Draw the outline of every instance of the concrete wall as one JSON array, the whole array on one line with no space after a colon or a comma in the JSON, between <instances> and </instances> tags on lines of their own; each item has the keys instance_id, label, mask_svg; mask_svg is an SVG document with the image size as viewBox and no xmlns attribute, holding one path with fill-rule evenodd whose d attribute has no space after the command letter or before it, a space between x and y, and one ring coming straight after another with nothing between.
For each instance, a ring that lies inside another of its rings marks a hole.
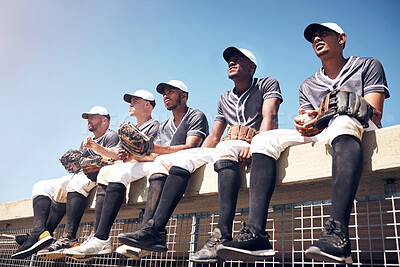
<instances>
[{"instance_id":1,"label":"concrete wall","mask_svg":"<svg viewBox=\"0 0 400 267\"><path fill-rule=\"evenodd\" d=\"M278 178L277 186L270 204L281 204L330 198L331 152L330 146L322 142L317 142L288 148L282 155L278 162L277 168ZM364 166L361 184L357 195L378 194L384 193L385 185L388 180L400 180L400 125L365 133L363 141ZM218 210L218 197L217 176L211 164L199 169L193 174L184 197L178 206L176 212L181 214L186 212L214 210ZM0 204L0 229L27 226L31 225L33 216L31 199L24 199L12 202ZM142 179L131 184L128 196L128 203L122 208L118 218L137 218L147 197L147 179ZM238 208L248 207L249 172L243 171L242 188L239 195ZM83 222L93 220L93 202L91 208L85 214Z\"/></svg>"}]
</instances>

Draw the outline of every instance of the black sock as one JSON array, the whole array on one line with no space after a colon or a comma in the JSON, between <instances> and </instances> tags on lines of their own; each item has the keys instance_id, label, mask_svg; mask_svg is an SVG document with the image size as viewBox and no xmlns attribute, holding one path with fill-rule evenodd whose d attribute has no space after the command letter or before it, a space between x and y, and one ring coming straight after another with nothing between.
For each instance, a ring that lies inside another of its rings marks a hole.
<instances>
[{"instance_id":1,"label":"black sock","mask_svg":"<svg viewBox=\"0 0 400 267\"><path fill-rule=\"evenodd\" d=\"M270 200L274 190L276 182L276 160L270 157L263 154L258 153L254 153L252 156L252 160L250 176L250 188L249 192L250 196L250 202L249 219L248 224L252 226L256 232L263 233L265 232L266 222Z\"/></svg>"},{"instance_id":2,"label":"black sock","mask_svg":"<svg viewBox=\"0 0 400 267\"><path fill-rule=\"evenodd\" d=\"M86 200L87 198L81 194L76 192L68 192L67 196L66 215L66 223L63 235L63 237L67 237L70 239L74 239L76 238L76 234L79 226L80 221L84 213L86 206Z\"/></svg>"},{"instance_id":3,"label":"black sock","mask_svg":"<svg viewBox=\"0 0 400 267\"><path fill-rule=\"evenodd\" d=\"M95 237L96 237L102 240L107 240L112 226L120 208L124 201L125 197L126 187L121 183L114 182L110 182L107 188L103 206L100 219L96 230Z\"/></svg>"},{"instance_id":4,"label":"black sock","mask_svg":"<svg viewBox=\"0 0 400 267\"><path fill-rule=\"evenodd\" d=\"M163 190L164 185L167 178L167 175L158 173L154 174L149 177L149 186L145 209L142 222L142 226L146 224L150 219L152 219L160 199L162 190Z\"/></svg>"},{"instance_id":5,"label":"black sock","mask_svg":"<svg viewBox=\"0 0 400 267\"><path fill-rule=\"evenodd\" d=\"M361 176L363 159L361 143L359 139L353 136L347 135L342 135L335 138L332 142L332 201L331 218L341 222L343 231L348 235L348 226L353 203Z\"/></svg>"},{"instance_id":6,"label":"black sock","mask_svg":"<svg viewBox=\"0 0 400 267\"><path fill-rule=\"evenodd\" d=\"M102 184L98 184L96 192L95 214L94 229L94 231L96 231L98 227L98 226L101 216L104 200L106 192L107 186Z\"/></svg>"},{"instance_id":7,"label":"black sock","mask_svg":"<svg viewBox=\"0 0 400 267\"><path fill-rule=\"evenodd\" d=\"M218 174L218 181L219 203L219 218L218 227L221 231L223 236L232 236L232 229L233 221L235 214L236 207L238 194L240 183L240 176L239 163L235 161L229 160L218 160L214 165L214 169Z\"/></svg>"},{"instance_id":8,"label":"black sock","mask_svg":"<svg viewBox=\"0 0 400 267\"><path fill-rule=\"evenodd\" d=\"M46 224L50 210L51 204L51 200L48 196L39 195L34 198L33 201L34 222L34 226L32 231L31 234L39 234L45 230L46 228Z\"/></svg>"},{"instance_id":9,"label":"black sock","mask_svg":"<svg viewBox=\"0 0 400 267\"><path fill-rule=\"evenodd\" d=\"M155 227L160 230L163 230L168 222L169 219L173 212L183 195L186 189L190 176L190 172L184 169L179 167L173 166L170 170L163 189L162 192L159 203L155 212L154 217Z\"/></svg>"},{"instance_id":10,"label":"black sock","mask_svg":"<svg viewBox=\"0 0 400 267\"><path fill-rule=\"evenodd\" d=\"M54 231L64 216L66 212L66 203L63 203L52 201L50 211L46 224L46 228L51 234Z\"/></svg>"}]
</instances>

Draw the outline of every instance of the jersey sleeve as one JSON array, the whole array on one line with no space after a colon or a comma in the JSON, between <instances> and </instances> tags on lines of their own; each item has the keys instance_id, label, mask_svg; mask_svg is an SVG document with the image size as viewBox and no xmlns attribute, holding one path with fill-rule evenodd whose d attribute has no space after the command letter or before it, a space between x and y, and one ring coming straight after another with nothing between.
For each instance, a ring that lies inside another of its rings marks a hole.
<instances>
[{"instance_id":1,"label":"jersey sleeve","mask_svg":"<svg viewBox=\"0 0 400 267\"><path fill-rule=\"evenodd\" d=\"M111 132L106 136L104 141L103 146L108 148L112 148L116 147L119 143L119 137L117 133L113 131L109 131Z\"/></svg>"},{"instance_id":2,"label":"jersey sleeve","mask_svg":"<svg viewBox=\"0 0 400 267\"><path fill-rule=\"evenodd\" d=\"M390 97L384 70L382 64L377 59L373 58L371 58L366 64L364 73L363 77L364 89L364 95L373 92L385 93L385 98L386 98Z\"/></svg>"},{"instance_id":3,"label":"jersey sleeve","mask_svg":"<svg viewBox=\"0 0 400 267\"><path fill-rule=\"evenodd\" d=\"M155 121L148 130L145 134L150 138L153 138L155 140L157 137L159 130L160 123L157 121Z\"/></svg>"},{"instance_id":4,"label":"jersey sleeve","mask_svg":"<svg viewBox=\"0 0 400 267\"><path fill-rule=\"evenodd\" d=\"M206 138L209 133L209 128L207 119L204 113L198 110L196 110L196 111L190 119L189 124L187 135L188 136L198 136L204 139Z\"/></svg>"},{"instance_id":5,"label":"jersey sleeve","mask_svg":"<svg viewBox=\"0 0 400 267\"><path fill-rule=\"evenodd\" d=\"M222 100L223 102L223 96L221 96L219 101L217 105L217 113L215 119L217 121L227 122L226 121L226 120L223 114L222 105L223 105Z\"/></svg>"},{"instance_id":6,"label":"jersey sleeve","mask_svg":"<svg viewBox=\"0 0 400 267\"><path fill-rule=\"evenodd\" d=\"M269 98L278 98L282 104L283 100L283 98L281 92L279 83L275 78L269 77L270 78L263 79L261 80L260 85L263 95L263 100L265 100Z\"/></svg>"},{"instance_id":7,"label":"jersey sleeve","mask_svg":"<svg viewBox=\"0 0 400 267\"><path fill-rule=\"evenodd\" d=\"M306 88L306 86L304 82L303 84L301 84L299 91L299 109L309 110L313 110L315 109L312 104L308 99L305 92Z\"/></svg>"}]
</instances>

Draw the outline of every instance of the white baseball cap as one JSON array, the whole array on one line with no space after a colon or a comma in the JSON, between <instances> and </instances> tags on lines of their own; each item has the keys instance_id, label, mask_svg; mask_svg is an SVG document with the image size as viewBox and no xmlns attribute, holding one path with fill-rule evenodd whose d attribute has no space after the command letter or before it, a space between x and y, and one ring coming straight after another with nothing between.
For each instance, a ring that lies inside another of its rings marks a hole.
<instances>
[{"instance_id":1,"label":"white baseball cap","mask_svg":"<svg viewBox=\"0 0 400 267\"><path fill-rule=\"evenodd\" d=\"M232 54L236 52L246 57L251 61L257 66L257 62L256 58L251 51L250 51L246 49L233 47L229 47L224 50L223 55L224 59L228 62Z\"/></svg>"},{"instance_id":2,"label":"white baseball cap","mask_svg":"<svg viewBox=\"0 0 400 267\"><path fill-rule=\"evenodd\" d=\"M138 90L131 94L125 94L123 98L126 102L130 103L132 98L132 97L136 97L141 98L148 101L155 101L154 95L150 92L146 90Z\"/></svg>"},{"instance_id":3,"label":"white baseball cap","mask_svg":"<svg viewBox=\"0 0 400 267\"><path fill-rule=\"evenodd\" d=\"M312 39L316 31L323 29L327 29L335 32L339 34L341 34L345 32L343 30L338 24L334 23L329 22L325 23L320 23L322 24L317 23L313 23L307 26L305 30L304 31L304 36L306 40L312 43Z\"/></svg>"},{"instance_id":4,"label":"white baseball cap","mask_svg":"<svg viewBox=\"0 0 400 267\"><path fill-rule=\"evenodd\" d=\"M88 119L88 116L91 115L96 115L109 116L107 109L101 106L93 106L89 112L87 112L83 113L82 116L83 119Z\"/></svg>"},{"instance_id":5,"label":"white baseball cap","mask_svg":"<svg viewBox=\"0 0 400 267\"><path fill-rule=\"evenodd\" d=\"M171 86L175 88L179 89L184 92L188 93L188 88L182 81L176 80L170 80L169 82L165 83L161 83L157 85L156 89L158 93L163 94L164 91L166 86Z\"/></svg>"}]
</instances>

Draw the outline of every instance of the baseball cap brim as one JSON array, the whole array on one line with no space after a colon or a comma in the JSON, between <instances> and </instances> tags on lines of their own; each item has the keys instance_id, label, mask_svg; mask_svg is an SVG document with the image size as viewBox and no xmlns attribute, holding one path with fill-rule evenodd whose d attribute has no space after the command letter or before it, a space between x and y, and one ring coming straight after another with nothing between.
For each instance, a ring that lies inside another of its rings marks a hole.
<instances>
[{"instance_id":1,"label":"baseball cap brim","mask_svg":"<svg viewBox=\"0 0 400 267\"><path fill-rule=\"evenodd\" d=\"M315 33L320 30L327 30L332 31L338 33L338 34L343 33L343 30L335 23L324 23L322 24L318 23L313 23L309 25L308 25L304 31L304 35L305 39L311 43L312 43L312 38L313 38ZM324 25L323 24L330 26L330 27L328 27ZM336 28L329 28L332 27L332 26Z\"/></svg>"},{"instance_id":2,"label":"baseball cap brim","mask_svg":"<svg viewBox=\"0 0 400 267\"><path fill-rule=\"evenodd\" d=\"M230 62L229 61L231 57L234 53L237 53L241 55L246 58L247 58L256 65L257 65L257 61L254 55L249 51L245 49L241 49L246 52L250 54L248 55L244 54L241 50L235 47L229 47L225 49L223 53L223 56L226 62Z\"/></svg>"}]
</instances>

